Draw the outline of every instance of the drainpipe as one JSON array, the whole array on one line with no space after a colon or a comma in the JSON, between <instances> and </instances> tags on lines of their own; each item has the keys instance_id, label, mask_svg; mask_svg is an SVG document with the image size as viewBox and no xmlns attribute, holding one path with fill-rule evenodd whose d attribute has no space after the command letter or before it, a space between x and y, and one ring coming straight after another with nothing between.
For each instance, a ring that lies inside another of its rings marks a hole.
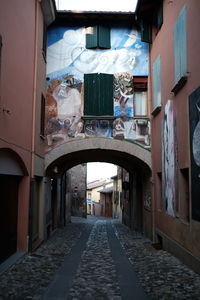
<instances>
[{"instance_id":1,"label":"drainpipe","mask_svg":"<svg viewBox=\"0 0 200 300\"><path fill-rule=\"evenodd\" d=\"M33 75L33 94L32 115L32 131L31 152L31 171L30 178L31 176L30 183L30 189L29 210L29 227L28 231L29 236L28 241L28 251L32 251L32 223L33 219L32 214L33 214L32 209L32 205L34 194L33 195L34 190L33 185L34 187L34 159L35 147L34 149L35 143L35 124L36 116L35 118L36 110L36 103L37 73L37 51L38 31L38 1L35 1L35 20L34 47L34 53L33 70L34 74Z\"/></svg>"}]
</instances>

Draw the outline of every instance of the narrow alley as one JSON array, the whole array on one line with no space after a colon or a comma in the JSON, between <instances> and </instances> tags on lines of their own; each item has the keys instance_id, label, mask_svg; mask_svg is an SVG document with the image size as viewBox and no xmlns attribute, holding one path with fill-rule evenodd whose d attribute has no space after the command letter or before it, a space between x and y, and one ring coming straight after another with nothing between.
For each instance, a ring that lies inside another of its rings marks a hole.
<instances>
[{"instance_id":1,"label":"narrow alley","mask_svg":"<svg viewBox=\"0 0 200 300\"><path fill-rule=\"evenodd\" d=\"M100 218L89 216L86 218L72 217L72 222L67 226L56 231L48 241L30 255L27 254L7 271L2 274L0 278L0 300L9 299L50 299L54 300L63 299L111 299L115 300L126 299L200 299L200 276L195 273L188 268L177 259L162 249L156 250L152 245L150 241L137 232L132 231L127 227L112 219Z\"/></svg>"}]
</instances>

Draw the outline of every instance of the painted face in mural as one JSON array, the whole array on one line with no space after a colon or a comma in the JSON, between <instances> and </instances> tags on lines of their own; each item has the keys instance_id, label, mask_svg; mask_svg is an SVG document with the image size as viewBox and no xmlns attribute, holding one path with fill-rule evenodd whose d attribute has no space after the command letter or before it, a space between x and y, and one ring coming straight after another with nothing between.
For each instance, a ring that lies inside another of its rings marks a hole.
<instances>
[{"instance_id":1,"label":"painted face in mural","mask_svg":"<svg viewBox=\"0 0 200 300\"><path fill-rule=\"evenodd\" d=\"M53 96L57 103L57 106L58 118L62 120L66 119L68 117L78 116L82 113L80 112L81 106L81 97L79 92L76 88L70 87L66 84L62 83L56 87L53 92Z\"/></svg>"}]
</instances>

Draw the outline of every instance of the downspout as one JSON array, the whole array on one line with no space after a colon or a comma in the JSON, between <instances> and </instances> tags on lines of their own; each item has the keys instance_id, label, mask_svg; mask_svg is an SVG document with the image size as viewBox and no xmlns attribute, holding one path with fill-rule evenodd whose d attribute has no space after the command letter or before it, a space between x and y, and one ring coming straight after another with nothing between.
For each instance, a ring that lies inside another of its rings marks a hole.
<instances>
[{"instance_id":1,"label":"downspout","mask_svg":"<svg viewBox=\"0 0 200 300\"><path fill-rule=\"evenodd\" d=\"M36 101L37 81L37 48L38 42L37 44L38 38L38 0L36 0L35 3L35 23L34 44L34 60L33 62L34 66L33 70L34 74L33 79L33 94L32 115L32 132L31 153L31 172L30 177L31 175L30 184L30 189L29 210L29 228L28 232L29 236L28 241L28 251L32 251L32 230L33 220L32 203L34 196L34 190L33 186L34 182L34 159L35 147L34 149L35 143L35 127L36 115L35 117L36 111Z\"/></svg>"}]
</instances>

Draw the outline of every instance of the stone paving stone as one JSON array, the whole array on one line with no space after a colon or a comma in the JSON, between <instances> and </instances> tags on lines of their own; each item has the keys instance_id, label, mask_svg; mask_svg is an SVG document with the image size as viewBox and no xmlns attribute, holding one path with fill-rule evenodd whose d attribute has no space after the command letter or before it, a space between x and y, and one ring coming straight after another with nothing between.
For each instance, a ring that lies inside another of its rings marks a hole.
<instances>
[{"instance_id":1,"label":"stone paving stone","mask_svg":"<svg viewBox=\"0 0 200 300\"><path fill-rule=\"evenodd\" d=\"M174 299L187 300L200 300L200 276L191 270L170 254L165 251L152 249L150 241L137 232L133 232L123 225L113 220L113 226L117 236L136 272L142 286L151 300L169 300ZM58 269L64 260L64 256L69 252L81 235L81 233L86 227L88 222L94 222L93 218L84 219L74 218L73 223L69 224L65 228L56 230L52 237L31 255L27 255L21 259L14 265L0 276L0 300L28 300L26 299L38 300L41 298L50 282ZM94 227L86 248L73 285L70 291L70 299L76 300L88 300L92 299L99 300L121 300L121 297L116 277L116 274L110 254L104 221L98 221ZM90 255L95 256L95 263L90 259ZM101 246L103 246L104 251L100 251ZM93 279L98 277L98 280Z\"/></svg>"},{"instance_id":2,"label":"stone paving stone","mask_svg":"<svg viewBox=\"0 0 200 300\"><path fill-rule=\"evenodd\" d=\"M194 272L169 253L163 250L155 250L145 245L150 245L150 241L142 236L140 233L132 231L123 225L113 220L113 225L115 229L117 237L118 237L124 249L136 272L141 284L149 297L154 300L158 299L163 300L178 299L183 300L188 299L196 300L200 299L200 276Z\"/></svg>"},{"instance_id":3,"label":"stone paving stone","mask_svg":"<svg viewBox=\"0 0 200 300\"><path fill-rule=\"evenodd\" d=\"M78 217L74 223L67 224L66 228L59 229L54 233L48 241L30 255L27 254L9 269L0 276L0 300L21 300L32 299L36 300L39 299L52 279L56 271L62 263L65 255L69 252L80 236L85 227L87 222L84 219L80 221Z\"/></svg>"},{"instance_id":4,"label":"stone paving stone","mask_svg":"<svg viewBox=\"0 0 200 300\"><path fill-rule=\"evenodd\" d=\"M67 299L70 300L80 299L85 300L95 299L96 300L121 300L119 285L116 272L109 245L106 228L106 221L101 220L96 222L89 237L85 251L83 253L79 267L73 283L68 295Z\"/></svg>"}]
</instances>

